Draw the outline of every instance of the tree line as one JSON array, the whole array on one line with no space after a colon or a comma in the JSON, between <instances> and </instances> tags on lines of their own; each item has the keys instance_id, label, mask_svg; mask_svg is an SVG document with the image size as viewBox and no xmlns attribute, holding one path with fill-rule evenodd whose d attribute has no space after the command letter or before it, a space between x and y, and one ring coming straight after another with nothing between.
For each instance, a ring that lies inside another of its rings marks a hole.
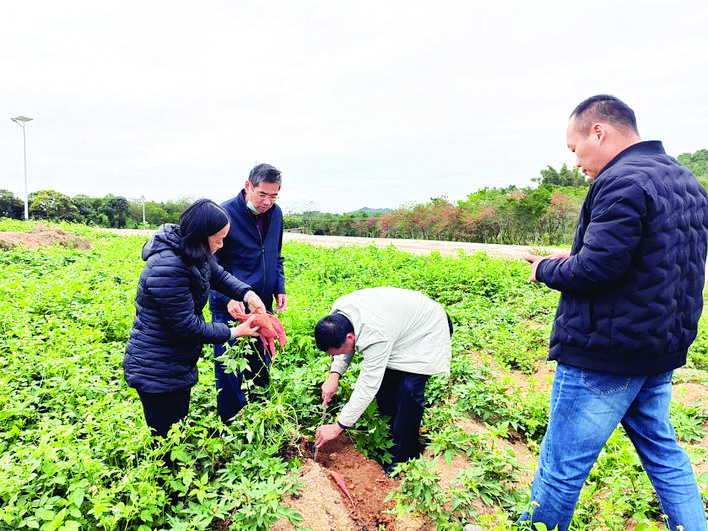
<instances>
[{"instance_id":1,"label":"tree line","mask_svg":"<svg viewBox=\"0 0 708 531\"><path fill-rule=\"evenodd\" d=\"M550 165L531 181L539 184L535 187L486 188L472 193L464 200L452 203L445 197L432 198L428 203L404 206L389 212L372 215L362 211L339 215L311 211L286 216L285 223L286 229L325 235L394 238L429 239L486 243L538 245L569 245L572 241L580 209L591 184L576 168L569 169L565 164L558 171ZM691 154L679 154L678 160L692 171L708 190L708 150L703 149Z\"/></svg>"},{"instance_id":2,"label":"tree line","mask_svg":"<svg viewBox=\"0 0 708 531\"><path fill-rule=\"evenodd\" d=\"M566 245L571 243L580 208L591 183L575 168L570 169L564 164L558 171L550 165L531 181L537 185L526 187L487 188L471 193L466 199L452 203L445 197L431 198L428 203L405 205L394 210L369 212L364 210L345 214L335 214L312 211L288 213L284 216L284 228L312 234L370 237L426 239L478 242L482 243ZM71 197L52 190L30 193L28 202L30 218L41 220L66 221L115 228L155 227L166 222L177 222L182 211L193 200L186 198L164 203L152 201L129 200L121 196L107 195L101 198L93 198L83 195ZM678 155L678 160L692 171L703 185L708 189L708 150ZM0 217L23 219L25 203L8 190L0 190Z\"/></svg>"},{"instance_id":3,"label":"tree line","mask_svg":"<svg viewBox=\"0 0 708 531\"><path fill-rule=\"evenodd\" d=\"M358 212L341 215L313 212L289 215L284 218L285 228L313 234L347 236L418 239L510 244L537 244L562 245L571 241L581 204L587 192L587 185L569 186L543 183L535 188L518 188L514 186L506 188L486 188L470 194L465 200L453 203L444 197L432 198L428 203L404 206L390 212L374 215Z\"/></svg>"},{"instance_id":4,"label":"tree line","mask_svg":"<svg viewBox=\"0 0 708 531\"><path fill-rule=\"evenodd\" d=\"M28 210L30 219L41 220L75 222L96 226L116 228L130 228L155 227L163 223L176 222L184 209L193 201L189 197L163 203L154 201L130 200L122 196L115 196L111 194L98 198L81 195L71 197L53 190L42 190L28 194ZM0 189L0 217L24 219L24 202L8 190Z\"/></svg>"}]
</instances>

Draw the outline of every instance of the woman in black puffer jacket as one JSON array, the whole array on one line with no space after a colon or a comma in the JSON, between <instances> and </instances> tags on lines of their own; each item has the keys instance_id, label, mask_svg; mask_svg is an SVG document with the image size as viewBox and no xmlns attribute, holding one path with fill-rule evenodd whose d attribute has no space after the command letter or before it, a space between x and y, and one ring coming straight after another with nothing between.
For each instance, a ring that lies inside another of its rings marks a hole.
<instances>
[{"instance_id":1,"label":"woman in black puffer jacket","mask_svg":"<svg viewBox=\"0 0 708 531\"><path fill-rule=\"evenodd\" d=\"M181 216L178 225L168 224L161 226L153 237L143 247L142 258L147 262L141 274L135 301L136 313L123 364L126 383L136 389L141 400L147 423L156 435L165 436L172 425L188 414L191 389L198 381L197 363L204 343L223 343L238 336L256 336L259 328L251 326L252 318L232 329L225 323L206 323L201 313L207 301L210 287L232 298L228 307L230 312L243 311L245 301L253 313L259 308L265 311L264 304L250 287L228 273L215 261L213 254L221 247L230 227L229 219L224 210L211 200L201 199L186 209Z\"/></svg>"}]
</instances>

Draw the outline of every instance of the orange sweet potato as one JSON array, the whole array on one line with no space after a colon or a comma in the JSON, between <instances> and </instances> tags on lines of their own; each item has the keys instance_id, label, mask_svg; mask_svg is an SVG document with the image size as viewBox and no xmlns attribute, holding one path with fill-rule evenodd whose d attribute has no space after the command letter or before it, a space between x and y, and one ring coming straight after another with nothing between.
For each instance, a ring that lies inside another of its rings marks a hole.
<instances>
[{"instance_id":1,"label":"orange sweet potato","mask_svg":"<svg viewBox=\"0 0 708 531\"><path fill-rule=\"evenodd\" d=\"M340 474L335 471L331 470L326 470L335 483L350 500L353 506L355 505L355 502L347 487L347 486Z\"/></svg>"},{"instance_id":2,"label":"orange sweet potato","mask_svg":"<svg viewBox=\"0 0 708 531\"><path fill-rule=\"evenodd\" d=\"M287 337L281 321L275 315L268 313L257 313L251 325L260 327L258 333L265 348L270 352L273 361L276 354L275 339L277 339L283 352L284 352L284 347L287 341ZM234 316L238 321L242 323L249 319L253 314L238 313Z\"/></svg>"}]
</instances>

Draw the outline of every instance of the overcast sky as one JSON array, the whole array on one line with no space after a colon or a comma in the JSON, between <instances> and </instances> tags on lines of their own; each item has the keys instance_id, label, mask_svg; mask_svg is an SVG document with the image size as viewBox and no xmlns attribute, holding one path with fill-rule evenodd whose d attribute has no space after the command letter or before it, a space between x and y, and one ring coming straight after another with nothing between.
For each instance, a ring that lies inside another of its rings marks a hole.
<instances>
[{"instance_id":1,"label":"overcast sky","mask_svg":"<svg viewBox=\"0 0 708 531\"><path fill-rule=\"evenodd\" d=\"M4 2L0 35L0 105L6 118L0 122L0 185L24 199L22 130L9 118L23 115L35 119L26 125L27 171L30 192L43 189L99 197L109 194L160 201L186 197L208 197L221 202L237 194L255 163L269 162L284 172L280 204L290 212L311 208L340 213L364 207L395 207L444 195L454 202L483 187L530 186L542 168L575 163L564 142L568 115L583 98L599 93L612 93L634 107L643 139L660 139L671 156L708 147L708 1L462 1L310 0L256 1L26 1Z\"/></svg>"}]
</instances>

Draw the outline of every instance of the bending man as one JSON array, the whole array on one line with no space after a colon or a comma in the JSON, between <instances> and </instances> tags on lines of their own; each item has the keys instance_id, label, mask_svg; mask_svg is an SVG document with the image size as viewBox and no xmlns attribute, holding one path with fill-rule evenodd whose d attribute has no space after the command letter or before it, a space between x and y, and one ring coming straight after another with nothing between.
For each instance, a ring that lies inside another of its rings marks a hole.
<instances>
[{"instance_id":1,"label":"bending man","mask_svg":"<svg viewBox=\"0 0 708 531\"><path fill-rule=\"evenodd\" d=\"M442 306L419 292L389 287L379 287L355 291L336 300L330 314L320 320L315 329L316 346L333 357L329 376L322 386L323 405L327 404L337 391L340 378L348 368L355 350L363 356L363 362L352 396L342 410L336 423L319 427L316 433L316 448L321 447L338 436L343 430L354 425L375 397L381 414L389 416L393 439L393 462L386 470L388 475L397 464L420 456L418 436L425 404L425 389L429 375L450 373L452 324Z\"/></svg>"}]
</instances>

